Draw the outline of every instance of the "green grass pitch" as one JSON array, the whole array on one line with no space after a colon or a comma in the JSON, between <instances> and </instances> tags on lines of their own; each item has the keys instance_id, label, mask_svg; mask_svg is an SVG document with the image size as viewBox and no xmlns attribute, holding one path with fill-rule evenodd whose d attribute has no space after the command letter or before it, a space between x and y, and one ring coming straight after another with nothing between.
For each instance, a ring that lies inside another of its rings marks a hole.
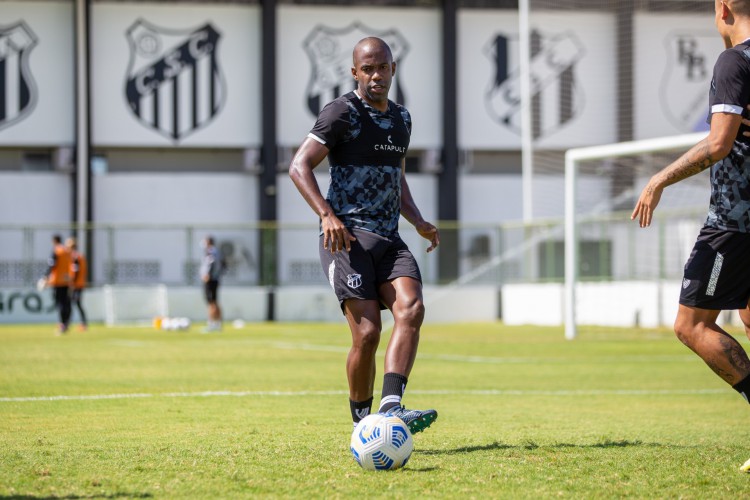
<instances>
[{"instance_id":1,"label":"green grass pitch","mask_svg":"<svg viewBox=\"0 0 750 500\"><path fill-rule=\"evenodd\" d=\"M667 330L584 329L576 341L565 341L562 328L510 327L499 324L425 325L419 355L404 399L406 406L438 408L439 418L428 431L415 435L415 450L406 468L390 472L365 472L358 467L347 448L351 431L344 366L350 335L342 319L342 324L249 324L238 330L229 326L220 334L202 335L197 325L187 332L162 332L147 328L94 328L56 338L51 325L0 327L0 498L697 498L741 498L750 494L750 477L737 469L750 455L749 406ZM382 372L381 356L375 397L378 401ZM746 346L745 336L735 329L735 336Z\"/></svg>"}]
</instances>

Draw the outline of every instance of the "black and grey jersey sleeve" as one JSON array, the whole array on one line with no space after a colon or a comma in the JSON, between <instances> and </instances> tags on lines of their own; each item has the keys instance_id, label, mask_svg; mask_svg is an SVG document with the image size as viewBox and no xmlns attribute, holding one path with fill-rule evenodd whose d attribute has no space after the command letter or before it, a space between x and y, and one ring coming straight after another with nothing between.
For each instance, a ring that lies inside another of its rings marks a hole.
<instances>
[{"instance_id":1,"label":"black and grey jersey sleeve","mask_svg":"<svg viewBox=\"0 0 750 500\"><path fill-rule=\"evenodd\" d=\"M711 113L721 113L742 114L750 100L750 60L740 51L733 49L727 49L720 55L714 67L714 72L711 86L710 105Z\"/></svg>"},{"instance_id":2,"label":"black and grey jersey sleeve","mask_svg":"<svg viewBox=\"0 0 750 500\"><path fill-rule=\"evenodd\" d=\"M329 150L348 136L351 124L350 109L344 99L336 99L328 104L322 109L314 126L307 136L326 146Z\"/></svg>"}]
</instances>

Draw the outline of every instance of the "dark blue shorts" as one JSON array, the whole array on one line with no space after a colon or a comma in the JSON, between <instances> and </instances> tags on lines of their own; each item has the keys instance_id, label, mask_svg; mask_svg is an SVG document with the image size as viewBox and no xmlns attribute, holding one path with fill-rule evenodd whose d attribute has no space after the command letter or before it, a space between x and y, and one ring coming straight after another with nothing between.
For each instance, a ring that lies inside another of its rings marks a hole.
<instances>
[{"instance_id":1,"label":"dark blue shorts","mask_svg":"<svg viewBox=\"0 0 750 500\"><path fill-rule=\"evenodd\" d=\"M323 247L323 235L319 239L319 249L320 259L324 274L331 285L343 309L344 301L349 299L372 300L379 300L378 287L384 283L400 277L411 277L421 282L421 274L416 261L405 242L398 236L387 238L372 232L358 229L349 229L357 241L352 241L350 252L340 251L333 254ZM381 310L386 308L381 302Z\"/></svg>"},{"instance_id":2,"label":"dark blue shorts","mask_svg":"<svg viewBox=\"0 0 750 500\"><path fill-rule=\"evenodd\" d=\"M679 304L703 309L720 310L745 309L750 299L750 234L726 231L704 226L700 233L690 256L685 266Z\"/></svg>"}]
</instances>

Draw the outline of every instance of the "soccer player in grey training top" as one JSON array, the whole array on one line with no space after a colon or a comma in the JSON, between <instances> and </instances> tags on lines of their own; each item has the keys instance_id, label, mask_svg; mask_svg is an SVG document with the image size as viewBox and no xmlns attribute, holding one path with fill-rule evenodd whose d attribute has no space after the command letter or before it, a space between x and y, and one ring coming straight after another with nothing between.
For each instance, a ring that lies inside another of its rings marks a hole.
<instances>
[{"instance_id":1,"label":"soccer player in grey training top","mask_svg":"<svg viewBox=\"0 0 750 500\"><path fill-rule=\"evenodd\" d=\"M388 308L393 315L394 325L385 355L384 374L379 412L399 416L413 432L419 432L430 426L437 417L436 410L407 410L400 404L416 357L420 331L424 316L421 275L415 259L398 233L399 216L403 215L430 244L428 253L439 245L438 229L424 220L411 195L405 176L404 159L411 135L411 118L407 109L387 99L396 67L390 48L382 39L371 37L359 41L354 49L352 72L357 89L334 100L323 108L316 123L291 162L289 173L299 191L320 219L319 255L323 269L339 301L352 333L352 346L346 361L351 415L354 425L371 412L376 365L376 354L382 330L381 309ZM328 156L331 180L327 198L323 198L312 171Z\"/></svg>"},{"instance_id":2,"label":"soccer player in grey training top","mask_svg":"<svg viewBox=\"0 0 750 500\"><path fill-rule=\"evenodd\" d=\"M220 331L222 327L222 316L221 309L218 302L218 289L221 276L225 269L224 260L219 250L215 245L215 239L211 236L207 236L201 243L204 249L204 255L201 262L200 273L201 278L204 284L205 299L208 306L208 320L206 330L208 332Z\"/></svg>"},{"instance_id":3,"label":"soccer player in grey training top","mask_svg":"<svg viewBox=\"0 0 750 500\"><path fill-rule=\"evenodd\" d=\"M642 191L630 219L638 219L641 227L649 226L655 209L666 187L710 167L711 196L707 218L685 267L678 312L674 327L677 337L704 360L715 373L750 401L750 361L745 351L737 341L716 324L720 310L738 309L746 330L750 335L750 264L750 162L750 139L744 133L749 129L742 122L742 113L750 102L750 0L715 0L715 23L727 49L720 54L715 65L709 95L710 112L709 117L710 131L707 137L674 162L653 176ZM739 469L750 473L750 459Z\"/></svg>"}]
</instances>

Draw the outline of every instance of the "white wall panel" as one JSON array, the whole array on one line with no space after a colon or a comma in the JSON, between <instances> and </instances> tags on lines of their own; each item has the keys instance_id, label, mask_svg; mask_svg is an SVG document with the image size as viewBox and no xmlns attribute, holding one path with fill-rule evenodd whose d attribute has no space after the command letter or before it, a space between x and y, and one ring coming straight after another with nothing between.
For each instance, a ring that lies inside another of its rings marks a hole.
<instances>
[{"instance_id":1,"label":"white wall panel","mask_svg":"<svg viewBox=\"0 0 750 500\"><path fill-rule=\"evenodd\" d=\"M65 224L70 223L72 202L70 176L65 174L59 173L1 172L0 177L1 194L0 199L0 224Z\"/></svg>"}]
</instances>

